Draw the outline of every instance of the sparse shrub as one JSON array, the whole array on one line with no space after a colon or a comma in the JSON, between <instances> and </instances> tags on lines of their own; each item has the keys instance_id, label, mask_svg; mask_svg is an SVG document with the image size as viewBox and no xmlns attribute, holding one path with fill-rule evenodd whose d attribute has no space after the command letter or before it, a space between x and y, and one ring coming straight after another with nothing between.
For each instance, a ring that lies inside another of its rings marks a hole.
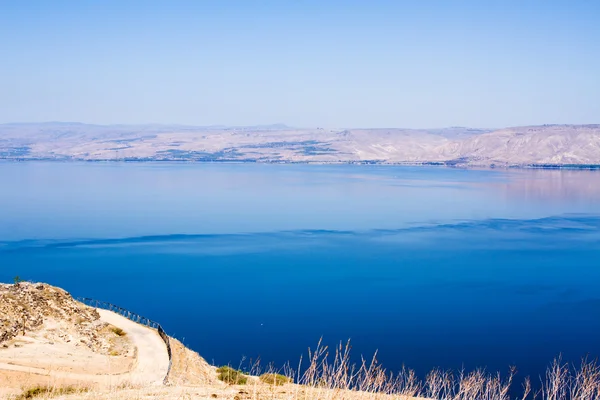
<instances>
[{"instance_id":1,"label":"sparse shrub","mask_svg":"<svg viewBox=\"0 0 600 400\"><path fill-rule=\"evenodd\" d=\"M291 383L293 381L292 378L279 374L275 373L266 373L261 375L260 375L259 379L263 382L269 384L277 386L281 386L287 383Z\"/></svg>"},{"instance_id":2,"label":"sparse shrub","mask_svg":"<svg viewBox=\"0 0 600 400\"><path fill-rule=\"evenodd\" d=\"M223 366L217 369L218 379L229 384L234 384L243 385L247 383L247 377L240 371L232 368L228 366Z\"/></svg>"},{"instance_id":3,"label":"sparse shrub","mask_svg":"<svg viewBox=\"0 0 600 400\"><path fill-rule=\"evenodd\" d=\"M17 277L16 275L13 279L15 285L21 282L22 282L24 281L20 278L21 277L17 275Z\"/></svg>"},{"instance_id":4,"label":"sparse shrub","mask_svg":"<svg viewBox=\"0 0 600 400\"><path fill-rule=\"evenodd\" d=\"M117 335L117 336L122 337L126 335L126 332L122 329L117 327L113 327L112 326L111 331Z\"/></svg>"},{"instance_id":5,"label":"sparse shrub","mask_svg":"<svg viewBox=\"0 0 600 400\"><path fill-rule=\"evenodd\" d=\"M42 396L47 397L45 398L51 397L85 392L89 389L82 387L78 387L70 386L60 387L40 386L38 385L25 390L19 395L14 400L22 400L31 399Z\"/></svg>"}]
</instances>

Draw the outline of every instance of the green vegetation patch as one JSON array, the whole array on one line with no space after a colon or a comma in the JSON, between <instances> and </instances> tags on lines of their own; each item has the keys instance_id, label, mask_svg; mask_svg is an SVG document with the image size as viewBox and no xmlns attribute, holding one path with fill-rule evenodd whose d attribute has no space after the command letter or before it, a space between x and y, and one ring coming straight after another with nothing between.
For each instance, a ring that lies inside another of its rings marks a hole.
<instances>
[{"instance_id":1,"label":"green vegetation patch","mask_svg":"<svg viewBox=\"0 0 600 400\"><path fill-rule=\"evenodd\" d=\"M264 383L265 383L277 386L281 386L287 383L292 383L293 379L283 375L275 373L267 373L260 375L259 379Z\"/></svg>"},{"instance_id":2,"label":"green vegetation patch","mask_svg":"<svg viewBox=\"0 0 600 400\"><path fill-rule=\"evenodd\" d=\"M113 327L112 326L111 331L117 335L117 336L122 337L126 335L126 332L122 329L117 327Z\"/></svg>"},{"instance_id":3,"label":"green vegetation patch","mask_svg":"<svg viewBox=\"0 0 600 400\"><path fill-rule=\"evenodd\" d=\"M234 384L243 385L247 383L247 377L239 370L234 369L228 366L223 366L217 369L218 379L229 384Z\"/></svg>"},{"instance_id":4,"label":"green vegetation patch","mask_svg":"<svg viewBox=\"0 0 600 400\"><path fill-rule=\"evenodd\" d=\"M31 399L39 397L44 396L45 398L86 392L90 389L87 388L70 386L61 387L39 386L35 386L28 389L26 389L19 395L14 400L22 400Z\"/></svg>"}]
</instances>

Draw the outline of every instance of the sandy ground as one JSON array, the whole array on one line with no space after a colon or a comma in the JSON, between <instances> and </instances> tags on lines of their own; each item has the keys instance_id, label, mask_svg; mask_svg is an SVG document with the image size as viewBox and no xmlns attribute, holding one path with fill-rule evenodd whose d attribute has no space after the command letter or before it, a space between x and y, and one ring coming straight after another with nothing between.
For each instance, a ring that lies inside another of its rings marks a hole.
<instances>
[{"instance_id":1,"label":"sandy ground","mask_svg":"<svg viewBox=\"0 0 600 400\"><path fill-rule=\"evenodd\" d=\"M148 386L161 385L168 371L169 360L165 345L156 331L138 324L110 311L98 310L101 316L101 320L124 330L131 348L124 354L117 356L109 356L96 353L80 343L69 342L65 343L49 341L46 337L47 330L53 327L45 327L40 331L16 338L6 347L0 347L0 397L19 391L23 388L38 385L69 385L90 386L99 388L123 385Z\"/></svg>"}]
</instances>

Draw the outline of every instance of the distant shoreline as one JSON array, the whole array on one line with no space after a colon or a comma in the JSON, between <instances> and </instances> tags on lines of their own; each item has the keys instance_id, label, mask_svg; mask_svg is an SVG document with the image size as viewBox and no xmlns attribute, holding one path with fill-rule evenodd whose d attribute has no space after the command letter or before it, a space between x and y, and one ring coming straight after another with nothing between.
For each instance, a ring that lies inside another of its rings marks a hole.
<instances>
[{"instance_id":1,"label":"distant shoreline","mask_svg":"<svg viewBox=\"0 0 600 400\"><path fill-rule=\"evenodd\" d=\"M65 123L48 124L0 124L0 159L17 161L178 162L291 164L324 164L428 165L464 168L524 168L547 169L600 169L600 125L547 125L484 129L457 127L434 129L367 129L291 128L283 125L252 127L184 127L176 125L107 126Z\"/></svg>"},{"instance_id":2,"label":"distant shoreline","mask_svg":"<svg viewBox=\"0 0 600 400\"><path fill-rule=\"evenodd\" d=\"M554 170L600 170L600 164L527 164L523 165L489 164L471 164L452 161L440 162L429 161L419 162L394 162L370 160L356 161L274 161L252 160L237 160L229 159L208 161L204 160L172 159L76 159L40 158L0 158L0 162L9 163L45 162L56 163L133 163L137 164L146 163L175 163L198 164L251 164L274 165L364 165L391 166L430 166L463 169L531 169Z\"/></svg>"}]
</instances>

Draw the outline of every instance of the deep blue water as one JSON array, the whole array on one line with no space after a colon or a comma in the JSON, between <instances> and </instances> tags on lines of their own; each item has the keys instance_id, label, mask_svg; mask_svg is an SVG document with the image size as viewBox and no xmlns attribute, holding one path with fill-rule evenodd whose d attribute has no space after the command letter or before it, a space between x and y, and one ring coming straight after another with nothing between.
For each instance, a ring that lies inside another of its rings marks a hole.
<instances>
[{"instance_id":1,"label":"deep blue water","mask_svg":"<svg viewBox=\"0 0 600 400\"><path fill-rule=\"evenodd\" d=\"M166 329L215 364L238 363L244 356L282 364L289 359L293 363L322 337L328 345L351 338L355 354L369 356L378 348L380 362L393 371L405 364L422 374L434 367L450 368L477 367L506 371L515 364L521 376L538 376L559 352L567 361L600 354L600 173L590 171L463 170L431 167L171 164L0 163L0 281L10 282L15 275L64 287L74 295L109 301L159 321Z\"/></svg>"}]
</instances>

